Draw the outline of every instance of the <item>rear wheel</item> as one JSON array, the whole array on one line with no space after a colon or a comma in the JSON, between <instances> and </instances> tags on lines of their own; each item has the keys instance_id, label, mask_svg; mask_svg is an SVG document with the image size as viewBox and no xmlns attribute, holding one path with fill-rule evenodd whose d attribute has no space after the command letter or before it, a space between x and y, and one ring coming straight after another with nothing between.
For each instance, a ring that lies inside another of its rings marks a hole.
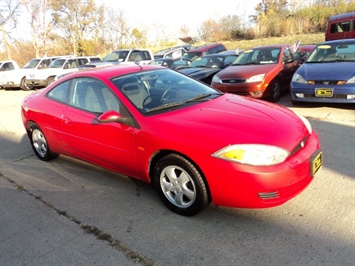
<instances>
[{"instance_id":1,"label":"rear wheel","mask_svg":"<svg viewBox=\"0 0 355 266\"><path fill-rule=\"evenodd\" d=\"M158 162L154 168L153 177L153 182L159 196L165 205L171 210L181 215L188 216L192 216L197 214L210 204L210 202L206 185L198 169L187 159L177 154L169 154L158 161Z\"/></svg>"},{"instance_id":2,"label":"rear wheel","mask_svg":"<svg viewBox=\"0 0 355 266\"><path fill-rule=\"evenodd\" d=\"M51 151L46 138L44 134L37 124L35 124L31 126L30 131L30 139L32 147L35 153L38 158L44 161L48 161L56 158L60 155L59 154L51 152Z\"/></svg>"},{"instance_id":3,"label":"rear wheel","mask_svg":"<svg viewBox=\"0 0 355 266\"><path fill-rule=\"evenodd\" d=\"M281 94L281 87L280 82L276 79L272 81L271 81L268 87L269 92L268 99L271 102L275 102L279 101Z\"/></svg>"}]
</instances>

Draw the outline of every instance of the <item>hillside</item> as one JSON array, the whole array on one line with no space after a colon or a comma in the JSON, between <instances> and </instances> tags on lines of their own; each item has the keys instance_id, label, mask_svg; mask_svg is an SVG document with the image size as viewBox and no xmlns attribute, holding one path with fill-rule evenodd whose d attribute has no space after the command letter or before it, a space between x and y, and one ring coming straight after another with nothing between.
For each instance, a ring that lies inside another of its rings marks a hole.
<instances>
[{"instance_id":1,"label":"hillside","mask_svg":"<svg viewBox=\"0 0 355 266\"><path fill-rule=\"evenodd\" d=\"M314 34L308 34L296 35L280 37L276 37L264 38L260 39L248 40L232 41L222 42L227 48L228 49L234 49L238 48L240 50L245 50L245 49L253 47L262 45L277 44L284 43L288 44L292 44L298 41L299 40L301 40L301 45L304 44L316 44L325 41L325 37L324 33L318 33Z\"/></svg>"}]
</instances>

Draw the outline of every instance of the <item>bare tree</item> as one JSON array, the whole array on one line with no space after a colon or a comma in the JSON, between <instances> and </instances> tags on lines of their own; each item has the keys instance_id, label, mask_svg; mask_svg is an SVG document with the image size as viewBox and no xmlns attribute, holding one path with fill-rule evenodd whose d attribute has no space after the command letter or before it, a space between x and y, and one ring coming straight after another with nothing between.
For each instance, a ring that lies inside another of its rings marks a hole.
<instances>
[{"instance_id":1,"label":"bare tree","mask_svg":"<svg viewBox=\"0 0 355 266\"><path fill-rule=\"evenodd\" d=\"M130 34L131 30L124 15L123 11L111 9L107 9L106 12L106 16L105 25L103 33L104 36L112 46L110 47L111 51L112 49L116 49L120 47L124 47L128 45L128 42L130 38Z\"/></svg>"},{"instance_id":2,"label":"bare tree","mask_svg":"<svg viewBox=\"0 0 355 266\"><path fill-rule=\"evenodd\" d=\"M85 52L84 45L85 47L85 41L96 37L99 32L101 25L104 20L104 12L103 7L96 6L94 0L48 0L49 3L53 11L53 20L55 28L59 30L63 36L65 40L71 47L73 54L84 54Z\"/></svg>"},{"instance_id":3,"label":"bare tree","mask_svg":"<svg viewBox=\"0 0 355 266\"><path fill-rule=\"evenodd\" d=\"M53 24L50 15L50 10L46 0L33 0L25 4L26 8L30 15L29 22L31 26L31 30L32 44L35 51L37 57L45 56L47 54L48 36L52 29Z\"/></svg>"},{"instance_id":4,"label":"bare tree","mask_svg":"<svg viewBox=\"0 0 355 266\"><path fill-rule=\"evenodd\" d=\"M6 26L11 29L13 29L16 27L20 9L22 4L22 0L1 0L0 3L0 27L1 33L3 37L4 44L8 60L9 59L11 59L11 54L9 40L11 30L6 30L5 28Z\"/></svg>"}]
</instances>

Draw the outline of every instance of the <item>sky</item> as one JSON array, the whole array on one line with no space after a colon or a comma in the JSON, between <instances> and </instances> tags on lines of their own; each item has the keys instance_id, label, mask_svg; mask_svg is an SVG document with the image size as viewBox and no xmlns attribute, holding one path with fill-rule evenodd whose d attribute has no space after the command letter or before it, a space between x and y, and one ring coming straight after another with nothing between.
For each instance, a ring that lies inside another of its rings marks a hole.
<instances>
[{"instance_id":1,"label":"sky","mask_svg":"<svg viewBox=\"0 0 355 266\"><path fill-rule=\"evenodd\" d=\"M248 16L255 14L255 7L262 0L94 0L97 5L102 4L117 11L121 11L126 19L130 27L141 29L148 29L148 33L155 35L158 29L167 37L174 37L180 35L180 29L185 25L189 30L189 35L193 37L197 37L197 31L204 21L211 19L217 20L228 15L236 15L247 22ZM15 31L16 36L20 36L25 39L31 39L28 28L28 22L24 17Z\"/></svg>"},{"instance_id":2,"label":"sky","mask_svg":"<svg viewBox=\"0 0 355 266\"><path fill-rule=\"evenodd\" d=\"M196 34L199 26L201 26L202 22L211 19L217 20L222 17L229 15L238 15L239 17L247 19L251 15L255 14L255 7L262 0L114 0L95 0L96 4L101 4L122 11L130 26L139 28L142 27L164 27L165 33L179 33L182 26L189 27L191 36Z\"/></svg>"}]
</instances>

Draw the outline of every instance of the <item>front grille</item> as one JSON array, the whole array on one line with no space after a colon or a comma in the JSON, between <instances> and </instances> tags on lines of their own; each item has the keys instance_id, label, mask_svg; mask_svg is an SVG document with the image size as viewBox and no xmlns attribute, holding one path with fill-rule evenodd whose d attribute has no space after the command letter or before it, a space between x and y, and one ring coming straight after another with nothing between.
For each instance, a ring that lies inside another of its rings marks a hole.
<instances>
[{"instance_id":1,"label":"front grille","mask_svg":"<svg viewBox=\"0 0 355 266\"><path fill-rule=\"evenodd\" d=\"M220 81L222 82L220 83L227 84L234 84L245 83L246 81L246 79L224 79Z\"/></svg>"},{"instance_id":2,"label":"front grille","mask_svg":"<svg viewBox=\"0 0 355 266\"><path fill-rule=\"evenodd\" d=\"M333 96L331 97L316 97L314 93L312 93L306 94L305 92L304 97L305 98L327 98L342 99L347 99L347 95L345 94L333 94Z\"/></svg>"},{"instance_id":3,"label":"front grille","mask_svg":"<svg viewBox=\"0 0 355 266\"><path fill-rule=\"evenodd\" d=\"M339 81L337 80L314 80L314 82L313 80L314 84L319 85L337 85Z\"/></svg>"},{"instance_id":4,"label":"front grille","mask_svg":"<svg viewBox=\"0 0 355 266\"><path fill-rule=\"evenodd\" d=\"M272 192L264 192L258 193L258 196L262 199L274 199L279 197L279 193L276 191Z\"/></svg>"}]
</instances>

